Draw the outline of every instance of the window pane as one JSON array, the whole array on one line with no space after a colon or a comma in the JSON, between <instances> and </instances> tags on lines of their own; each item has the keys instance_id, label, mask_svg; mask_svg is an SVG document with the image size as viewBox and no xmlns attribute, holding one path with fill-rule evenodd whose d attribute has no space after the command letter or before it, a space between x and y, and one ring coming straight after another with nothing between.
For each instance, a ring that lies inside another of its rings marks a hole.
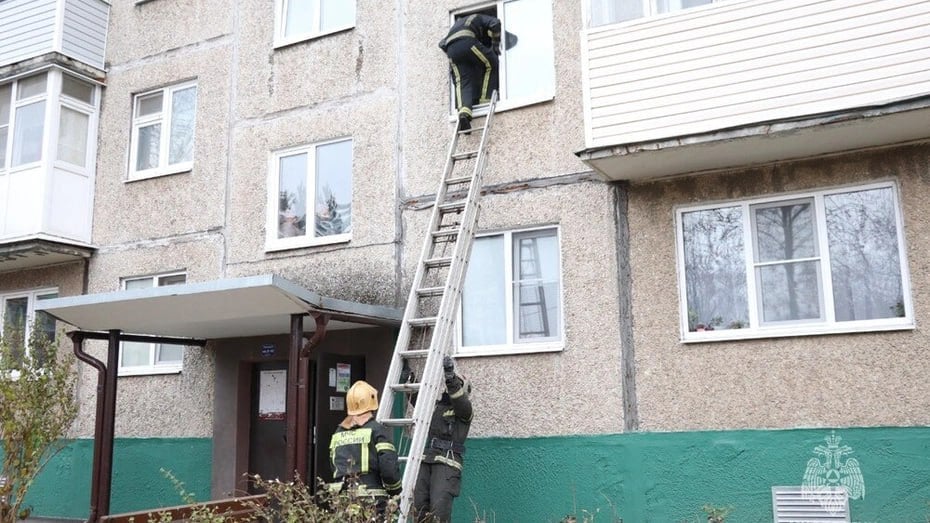
<instances>
[{"instance_id":1,"label":"window pane","mask_svg":"<svg viewBox=\"0 0 930 523\"><path fill-rule=\"evenodd\" d=\"M475 238L473 245L462 294L462 346L472 346L505 344L507 340L506 329L507 306L505 300L504 255L504 246L503 235Z\"/></svg>"},{"instance_id":2,"label":"window pane","mask_svg":"<svg viewBox=\"0 0 930 523\"><path fill-rule=\"evenodd\" d=\"M156 364L174 363L178 363L182 362L183 354L183 346L179 345L157 345Z\"/></svg>"},{"instance_id":3,"label":"window pane","mask_svg":"<svg viewBox=\"0 0 930 523\"><path fill-rule=\"evenodd\" d=\"M159 158L160 140L161 124L154 124L138 128L138 134L137 153L135 170L138 171L155 168L159 167Z\"/></svg>"},{"instance_id":4,"label":"window pane","mask_svg":"<svg viewBox=\"0 0 930 523\"><path fill-rule=\"evenodd\" d=\"M644 17L642 0L591 0L590 23L592 27Z\"/></svg>"},{"instance_id":5,"label":"window pane","mask_svg":"<svg viewBox=\"0 0 930 523\"><path fill-rule=\"evenodd\" d=\"M196 96L196 86L173 92L169 152L169 165L192 161L194 142Z\"/></svg>"},{"instance_id":6,"label":"window pane","mask_svg":"<svg viewBox=\"0 0 930 523\"><path fill-rule=\"evenodd\" d=\"M16 109L13 140L12 165L16 166L41 160L43 140L43 134L45 110L45 102L41 101L23 106Z\"/></svg>"},{"instance_id":7,"label":"window pane","mask_svg":"<svg viewBox=\"0 0 930 523\"><path fill-rule=\"evenodd\" d=\"M124 285L124 289L129 290L152 288L153 284L153 278L139 278L137 279L125 280Z\"/></svg>"},{"instance_id":8,"label":"window pane","mask_svg":"<svg viewBox=\"0 0 930 523\"><path fill-rule=\"evenodd\" d=\"M95 89L93 85L75 78L69 75L63 75L62 94L69 97L89 104L93 104L94 94Z\"/></svg>"},{"instance_id":9,"label":"window pane","mask_svg":"<svg viewBox=\"0 0 930 523\"><path fill-rule=\"evenodd\" d=\"M58 159L76 165L84 167L86 163L87 149L87 140L89 116L83 113L61 106L58 143Z\"/></svg>"},{"instance_id":10,"label":"window pane","mask_svg":"<svg viewBox=\"0 0 930 523\"><path fill-rule=\"evenodd\" d=\"M739 206L682 213L683 250L688 321L688 331L749 328L747 284L743 235L743 215Z\"/></svg>"},{"instance_id":11,"label":"window pane","mask_svg":"<svg viewBox=\"0 0 930 523\"><path fill-rule=\"evenodd\" d=\"M317 172L315 204L315 235L319 237L338 234L349 233L351 229L352 181L352 141L343 141L318 147L316 153Z\"/></svg>"},{"instance_id":12,"label":"window pane","mask_svg":"<svg viewBox=\"0 0 930 523\"><path fill-rule=\"evenodd\" d=\"M510 99L524 97L548 95L554 93L554 57L553 50L551 2L544 0L520 0L504 3L505 31L516 36L516 44L505 51L506 97Z\"/></svg>"},{"instance_id":13,"label":"window pane","mask_svg":"<svg viewBox=\"0 0 930 523\"><path fill-rule=\"evenodd\" d=\"M558 243L555 231L537 231L513 236L514 291L516 340L533 340L537 338L551 338L560 336L560 312L559 281L560 277Z\"/></svg>"},{"instance_id":14,"label":"window pane","mask_svg":"<svg viewBox=\"0 0 930 523\"><path fill-rule=\"evenodd\" d=\"M8 127L4 126L5 127L0 127L0 169L4 169L6 165L6 146L8 134Z\"/></svg>"},{"instance_id":15,"label":"window pane","mask_svg":"<svg viewBox=\"0 0 930 523\"><path fill-rule=\"evenodd\" d=\"M712 3L713 0L657 0L657 13L663 13L675 11Z\"/></svg>"},{"instance_id":16,"label":"window pane","mask_svg":"<svg viewBox=\"0 0 930 523\"><path fill-rule=\"evenodd\" d=\"M321 0L321 30L324 31L341 27L353 26L355 22L356 12L356 0Z\"/></svg>"},{"instance_id":17,"label":"window pane","mask_svg":"<svg viewBox=\"0 0 930 523\"><path fill-rule=\"evenodd\" d=\"M37 311L35 317L35 337L50 342L54 342L56 335L56 321L54 317L42 311ZM44 365L48 356L43 349L43 345L33 346L30 353L32 358L40 365ZM57 293L42 295L37 296L38 301L57 298Z\"/></svg>"},{"instance_id":18,"label":"window pane","mask_svg":"<svg viewBox=\"0 0 930 523\"><path fill-rule=\"evenodd\" d=\"M905 316L902 277L898 246L898 235L893 191L890 187L827 196L824 198L836 320L845 321L898 317Z\"/></svg>"},{"instance_id":19,"label":"window pane","mask_svg":"<svg viewBox=\"0 0 930 523\"><path fill-rule=\"evenodd\" d=\"M308 161L306 152L295 155L283 157L279 160L279 180L278 238L283 238L306 235L306 193Z\"/></svg>"},{"instance_id":20,"label":"window pane","mask_svg":"<svg viewBox=\"0 0 930 523\"><path fill-rule=\"evenodd\" d=\"M761 308L763 322L793 321L815 319L821 318L820 303L820 289L819 262L815 261L763 266L758 269Z\"/></svg>"},{"instance_id":21,"label":"window pane","mask_svg":"<svg viewBox=\"0 0 930 523\"><path fill-rule=\"evenodd\" d=\"M28 297L21 297L19 298L12 298L5 300L3 315L3 334L8 346L11 350L11 357L14 362L21 362L24 354L26 335L26 324L28 305Z\"/></svg>"},{"instance_id":22,"label":"window pane","mask_svg":"<svg viewBox=\"0 0 930 523\"><path fill-rule=\"evenodd\" d=\"M138 97L137 100L136 116L139 117L158 113L162 111L163 96L163 92L159 92L152 94Z\"/></svg>"},{"instance_id":23,"label":"window pane","mask_svg":"<svg viewBox=\"0 0 930 523\"><path fill-rule=\"evenodd\" d=\"M284 32L285 36L291 36L309 33L316 32L317 28L317 22L314 18L315 14L314 4L319 0L283 0L285 7L285 27Z\"/></svg>"},{"instance_id":24,"label":"window pane","mask_svg":"<svg viewBox=\"0 0 930 523\"><path fill-rule=\"evenodd\" d=\"M122 353L122 367L141 366L146 366L150 365L150 352L153 344L136 342L123 342L121 347Z\"/></svg>"},{"instance_id":25,"label":"window pane","mask_svg":"<svg viewBox=\"0 0 930 523\"><path fill-rule=\"evenodd\" d=\"M21 100L33 96L45 94L46 84L46 73L32 76L18 81L17 100Z\"/></svg>"},{"instance_id":26,"label":"window pane","mask_svg":"<svg viewBox=\"0 0 930 523\"><path fill-rule=\"evenodd\" d=\"M0 86L0 126L5 126L9 124L9 120L11 104L11 98L12 84L8 84Z\"/></svg>"},{"instance_id":27,"label":"window pane","mask_svg":"<svg viewBox=\"0 0 930 523\"><path fill-rule=\"evenodd\" d=\"M755 226L757 249L757 262L777 261L813 257L818 255L817 250L813 216L813 201L804 201L772 207L754 208Z\"/></svg>"},{"instance_id":28,"label":"window pane","mask_svg":"<svg viewBox=\"0 0 930 523\"><path fill-rule=\"evenodd\" d=\"M183 284L186 282L186 275L182 274L178 274L176 275L172 275L159 277L158 282L158 286L167 286Z\"/></svg>"}]
</instances>

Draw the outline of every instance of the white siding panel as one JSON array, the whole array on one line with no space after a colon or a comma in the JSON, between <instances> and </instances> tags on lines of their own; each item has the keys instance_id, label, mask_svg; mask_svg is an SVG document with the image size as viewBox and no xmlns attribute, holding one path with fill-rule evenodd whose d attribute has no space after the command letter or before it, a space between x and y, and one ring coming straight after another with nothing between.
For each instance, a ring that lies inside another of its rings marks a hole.
<instances>
[{"instance_id":1,"label":"white siding panel","mask_svg":"<svg viewBox=\"0 0 930 523\"><path fill-rule=\"evenodd\" d=\"M66 2L65 7L65 16L62 43L62 52L66 55L103 70L104 64L104 56L109 9L108 5L100 0L61 0Z\"/></svg>"},{"instance_id":2,"label":"white siding panel","mask_svg":"<svg viewBox=\"0 0 930 523\"><path fill-rule=\"evenodd\" d=\"M667 16L598 28L584 34L586 77L585 99L588 146L593 147L658 139L890 102L930 93L930 2L919 0L735 0Z\"/></svg>"},{"instance_id":3,"label":"white siding panel","mask_svg":"<svg viewBox=\"0 0 930 523\"><path fill-rule=\"evenodd\" d=\"M92 192L93 188L90 177L55 168L53 172L50 188L51 193L49 198L47 223L43 231L53 235L88 243L91 239L91 231L90 214L86 211L92 207Z\"/></svg>"},{"instance_id":4,"label":"white siding panel","mask_svg":"<svg viewBox=\"0 0 930 523\"><path fill-rule=\"evenodd\" d=\"M10 64L44 54L53 50L54 41L56 0L5 0L0 2L0 35L4 35L0 42L0 66Z\"/></svg>"}]
</instances>

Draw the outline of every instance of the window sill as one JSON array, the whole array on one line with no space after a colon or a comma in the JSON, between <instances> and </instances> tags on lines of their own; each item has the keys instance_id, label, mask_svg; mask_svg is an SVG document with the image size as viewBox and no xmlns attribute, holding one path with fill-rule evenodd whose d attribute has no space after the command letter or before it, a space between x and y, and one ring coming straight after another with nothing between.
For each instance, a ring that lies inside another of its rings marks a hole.
<instances>
[{"instance_id":1,"label":"window sill","mask_svg":"<svg viewBox=\"0 0 930 523\"><path fill-rule=\"evenodd\" d=\"M168 168L130 173L129 177L123 181L125 183L129 183L167 176L182 174L188 174L192 172L192 164L188 163L172 166Z\"/></svg>"},{"instance_id":2,"label":"window sill","mask_svg":"<svg viewBox=\"0 0 930 523\"><path fill-rule=\"evenodd\" d=\"M498 113L527 107L538 104L550 102L554 100L554 94L550 93L546 93L540 95L510 100L503 100L498 102L495 112ZM487 104L477 106L473 108L473 118L483 117L487 115ZM448 116L448 122L457 122L457 114L454 109Z\"/></svg>"},{"instance_id":3,"label":"window sill","mask_svg":"<svg viewBox=\"0 0 930 523\"><path fill-rule=\"evenodd\" d=\"M706 343L745 340L824 335L914 330L916 326L911 319L893 323L885 322L881 324L860 322L852 325L837 325L829 327L819 326L801 326L749 329L732 329L719 331L691 332L686 333L679 341L683 344Z\"/></svg>"},{"instance_id":4,"label":"window sill","mask_svg":"<svg viewBox=\"0 0 930 523\"><path fill-rule=\"evenodd\" d=\"M294 45L300 43L321 38L329 35L354 29L355 28L355 24L330 29L322 32L311 33L307 33L295 36L287 37L286 38L279 35L276 35L274 40L273 47L276 50Z\"/></svg>"},{"instance_id":5,"label":"window sill","mask_svg":"<svg viewBox=\"0 0 930 523\"><path fill-rule=\"evenodd\" d=\"M506 355L514 355L553 352L560 352L564 350L564 342L560 341L549 342L496 345L469 347L459 347L455 355L457 357L497 356Z\"/></svg>"},{"instance_id":6,"label":"window sill","mask_svg":"<svg viewBox=\"0 0 930 523\"><path fill-rule=\"evenodd\" d=\"M118 377L137 376L159 375L178 374L182 373L182 367L181 363L176 365L143 366L135 367L130 367L120 368L118 371Z\"/></svg>"},{"instance_id":7,"label":"window sill","mask_svg":"<svg viewBox=\"0 0 930 523\"><path fill-rule=\"evenodd\" d=\"M345 243L351 242L351 233L348 234L335 235L316 238L308 238L304 237L296 238L290 238L286 240L278 240L266 241L265 250L266 253L304 248Z\"/></svg>"}]
</instances>

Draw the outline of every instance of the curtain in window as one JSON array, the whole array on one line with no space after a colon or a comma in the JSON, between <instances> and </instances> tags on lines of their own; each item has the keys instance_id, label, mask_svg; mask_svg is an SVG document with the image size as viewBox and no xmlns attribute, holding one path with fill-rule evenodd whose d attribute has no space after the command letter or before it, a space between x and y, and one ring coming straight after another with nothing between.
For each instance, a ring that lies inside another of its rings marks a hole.
<instances>
[{"instance_id":1,"label":"curtain in window","mask_svg":"<svg viewBox=\"0 0 930 523\"><path fill-rule=\"evenodd\" d=\"M89 116L83 113L62 106L60 115L57 159L82 167L86 165L88 128Z\"/></svg>"},{"instance_id":2,"label":"curtain in window","mask_svg":"<svg viewBox=\"0 0 930 523\"><path fill-rule=\"evenodd\" d=\"M174 92L171 98L172 107L170 128L168 161L169 165L192 161L193 157L196 98L196 87L192 86Z\"/></svg>"}]
</instances>

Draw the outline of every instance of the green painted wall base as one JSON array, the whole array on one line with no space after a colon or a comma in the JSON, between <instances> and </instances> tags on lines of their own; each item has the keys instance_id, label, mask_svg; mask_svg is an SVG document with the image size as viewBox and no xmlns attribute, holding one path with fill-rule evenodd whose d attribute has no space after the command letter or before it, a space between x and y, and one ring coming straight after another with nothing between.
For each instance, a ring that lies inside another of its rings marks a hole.
<instances>
[{"instance_id":1,"label":"green painted wall base","mask_svg":"<svg viewBox=\"0 0 930 523\"><path fill-rule=\"evenodd\" d=\"M595 523L614 523L614 514L627 523L655 523L707 522L700 509L705 504L733 507L728 523L772 522L771 491L772 485L801 485L810 458L824 459L813 452L815 447L825 445L830 429L802 429L628 434L517 439L507 438L472 439L468 442L462 492L455 505L455 523L474 523L479 515L489 523L556 523L569 514L593 514ZM842 459L857 458L865 486L865 497L849 502L853 522L926 523L930 507L930 427L890 428L839 428L834 433L854 451ZM180 498L171 483L158 470L170 469L198 499L209 499L212 444L210 439L117 439L115 450L112 513L180 504ZM86 518L89 503L92 441L80 439L61 451L39 479L29 497L37 516Z\"/></svg>"},{"instance_id":2,"label":"green painted wall base","mask_svg":"<svg viewBox=\"0 0 930 523\"><path fill-rule=\"evenodd\" d=\"M455 501L455 523L475 523L476 516L486 518L487 523L558 522L567 514L576 514L581 522L582 510L595 514L594 522L614 523L614 513L626 523L659 523L706 522L700 507L707 504L734 508L727 522L773 522L771 488L775 485L801 485L810 458L824 459L812 451L832 433L830 429L803 429L665 433L635 433L614 435L515 439L494 438L469 440L461 496ZM865 497L849 501L852 522L927 523L930 507L930 427L905 428L845 428L834 431L853 451L845 459L857 458L865 485Z\"/></svg>"},{"instance_id":3,"label":"green painted wall base","mask_svg":"<svg viewBox=\"0 0 930 523\"><path fill-rule=\"evenodd\" d=\"M212 456L212 440L203 438L154 439L119 438L114 447L111 513L127 512L182 504L181 498L171 482L160 472L161 468L170 470L198 500L210 499ZM87 518L89 509L93 447L93 440L81 439L71 443L55 456L34 484L27 498L27 504L34 506L33 515L45 517Z\"/></svg>"}]
</instances>

